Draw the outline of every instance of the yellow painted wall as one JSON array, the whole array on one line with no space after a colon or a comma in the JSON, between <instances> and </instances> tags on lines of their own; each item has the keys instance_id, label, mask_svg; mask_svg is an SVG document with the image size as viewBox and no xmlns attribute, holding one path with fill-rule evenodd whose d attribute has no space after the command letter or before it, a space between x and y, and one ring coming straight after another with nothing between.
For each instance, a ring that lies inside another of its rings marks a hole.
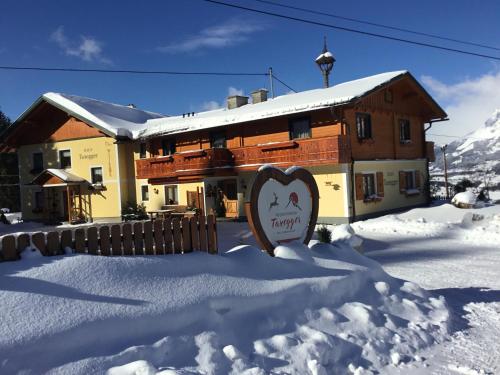
<instances>
[{"instance_id":1,"label":"yellow painted wall","mask_svg":"<svg viewBox=\"0 0 500 375\"><path fill-rule=\"evenodd\" d=\"M385 160L383 161L365 161L355 162L354 167L354 173L373 172L383 172L384 180L384 198L379 202L372 202L366 203L361 200L355 200L355 206L356 216L371 214L380 211L386 211L409 206L413 206L426 203L426 197L423 191L427 179L426 164L425 160ZM416 170L420 174L421 194L407 196L399 191L399 171ZM354 176L352 182L354 183Z\"/></svg>"},{"instance_id":2,"label":"yellow painted wall","mask_svg":"<svg viewBox=\"0 0 500 375\"><path fill-rule=\"evenodd\" d=\"M120 187L119 164L117 157L117 146L114 139L106 137L98 137L43 144L21 146L19 150L20 180L22 188L22 205L23 219L42 219L44 215L33 213L34 201L33 193L40 187L25 186L37 176L29 172L33 167L32 154L36 152L42 152L44 156L44 169L51 168L59 168L59 150L71 150L71 168L66 170L71 173L83 178L91 182L91 167L102 167L103 173L103 183L107 190L91 193L92 215L94 219L105 218L114 218L121 217L121 203L122 199ZM123 169L127 169L124 164ZM124 185L122 182L122 190Z\"/></svg>"},{"instance_id":3,"label":"yellow painted wall","mask_svg":"<svg viewBox=\"0 0 500 375\"><path fill-rule=\"evenodd\" d=\"M305 168L312 173L316 181L320 195L319 206L318 221L329 219L328 222L347 222L349 213L349 188L347 183L348 179L348 165L337 165L313 167ZM239 194L240 208L239 212L240 216L246 216L242 203L249 200L256 172L242 172L239 176L238 190ZM245 190L242 186L246 186Z\"/></svg>"}]
</instances>

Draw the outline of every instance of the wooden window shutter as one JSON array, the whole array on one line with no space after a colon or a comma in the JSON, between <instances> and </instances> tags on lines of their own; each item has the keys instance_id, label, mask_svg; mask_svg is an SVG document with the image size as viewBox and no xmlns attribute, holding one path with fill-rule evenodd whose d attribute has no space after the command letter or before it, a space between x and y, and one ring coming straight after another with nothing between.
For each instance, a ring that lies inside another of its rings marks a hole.
<instances>
[{"instance_id":1,"label":"wooden window shutter","mask_svg":"<svg viewBox=\"0 0 500 375\"><path fill-rule=\"evenodd\" d=\"M384 195L384 183L383 172L378 172L376 173L377 187L377 195L381 197L385 196Z\"/></svg>"},{"instance_id":2,"label":"wooden window shutter","mask_svg":"<svg viewBox=\"0 0 500 375\"><path fill-rule=\"evenodd\" d=\"M419 171L415 171L415 187L418 189L420 189L421 185L421 180L420 173Z\"/></svg>"},{"instance_id":3,"label":"wooden window shutter","mask_svg":"<svg viewBox=\"0 0 500 375\"><path fill-rule=\"evenodd\" d=\"M362 200L364 199L363 186L363 175L360 173L356 173L355 176L355 182L356 196L356 200Z\"/></svg>"},{"instance_id":4,"label":"wooden window shutter","mask_svg":"<svg viewBox=\"0 0 500 375\"><path fill-rule=\"evenodd\" d=\"M399 174L399 185L400 193L404 193L406 190L406 172L402 171L400 171Z\"/></svg>"}]
</instances>

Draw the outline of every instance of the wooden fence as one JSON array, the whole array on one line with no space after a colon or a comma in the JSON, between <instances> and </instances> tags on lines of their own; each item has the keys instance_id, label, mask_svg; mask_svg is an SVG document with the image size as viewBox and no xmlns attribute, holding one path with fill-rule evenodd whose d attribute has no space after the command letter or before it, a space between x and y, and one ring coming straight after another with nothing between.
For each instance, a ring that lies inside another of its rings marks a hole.
<instances>
[{"instance_id":1,"label":"wooden fence","mask_svg":"<svg viewBox=\"0 0 500 375\"><path fill-rule=\"evenodd\" d=\"M8 234L2 238L2 248L0 255L1 260L9 261L21 259L19 255L27 246L34 246L45 256L49 256L65 254L65 250L69 248L75 252L106 256L182 254L197 251L207 252L213 254L217 253L217 242L216 221L214 215L202 216L197 217L171 218L161 220L109 225L83 227L45 233L22 234L17 237Z\"/></svg>"}]
</instances>

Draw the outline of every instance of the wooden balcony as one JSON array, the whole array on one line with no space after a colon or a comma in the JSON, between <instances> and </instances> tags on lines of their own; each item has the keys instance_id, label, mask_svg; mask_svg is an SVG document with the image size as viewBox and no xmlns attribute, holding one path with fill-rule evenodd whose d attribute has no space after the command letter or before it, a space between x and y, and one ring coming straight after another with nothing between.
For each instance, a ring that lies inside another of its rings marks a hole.
<instances>
[{"instance_id":1,"label":"wooden balcony","mask_svg":"<svg viewBox=\"0 0 500 375\"><path fill-rule=\"evenodd\" d=\"M231 150L234 156L235 163L235 167L240 170L251 170L258 169L261 164L271 164L285 168L293 165L308 166L313 166L331 164L346 163L350 161L350 148L347 136L333 136L333 137L298 139L291 141L236 148Z\"/></svg>"},{"instance_id":2,"label":"wooden balcony","mask_svg":"<svg viewBox=\"0 0 500 375\"><path fill-rule=\"evenodd\" d=\"M142 159L136 160L137 178L152 180L159 183L168 180L197 178L218 175L234 175L239 170L257 170L262 164L271 164L284 168L294 165L311 166L345 163L350 162L350 151L347 136L334 136L321 138L299 139L290 141L229 149L219 148L176 153L171 156Z\"/></svg>"},{"instance_id":3,"label":"wooden balcony","mask_svg":"<svg viewBox=\"0 0 500 375\"><path fill-rule=\"evenodd\" d=\"M220 148L213 148L215 149L195 150L186 152L176 153L170 156L149 158L136 160L136 168L137 178L142 179L170 179L185 176L212 175L220 168L228 172L232 171L234 163L233 155L228 149Z\"/></svg>"}]
</instances>

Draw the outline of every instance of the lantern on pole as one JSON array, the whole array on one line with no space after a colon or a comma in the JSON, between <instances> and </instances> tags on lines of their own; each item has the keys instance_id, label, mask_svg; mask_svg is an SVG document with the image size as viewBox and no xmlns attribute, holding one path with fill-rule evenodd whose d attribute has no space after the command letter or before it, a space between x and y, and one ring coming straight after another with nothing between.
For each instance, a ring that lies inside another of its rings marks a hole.
<instances>
[{"instance_id":1,"label":"lantern on pole","mask_svg":"<svg viewBox=\"0 0 500 375\"><path fill-rule=\"evenodd\" d=\"M335 62L336 61L331 52L328 51L326 41L326 36L324 39L324 47L322 53L317 57L315 61L322 73L324 81L324 87L327 88L329 87L329 75L332 69Z\"/></svg>"}]
</instances>

